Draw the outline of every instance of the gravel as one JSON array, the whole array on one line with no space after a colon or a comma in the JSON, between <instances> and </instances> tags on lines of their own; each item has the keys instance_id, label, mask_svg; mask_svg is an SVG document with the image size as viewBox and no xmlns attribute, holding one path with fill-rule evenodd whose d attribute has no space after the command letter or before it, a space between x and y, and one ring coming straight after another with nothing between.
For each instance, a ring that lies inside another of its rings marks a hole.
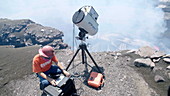
<instances>
[{"instance_id":1,"label":"gravel","mask_svg":"<svg viewBox=\"0 0 170 96\"><path fill-rule=\"evenodd\" d=\"M91 71L96 71L95 65L93 63L89 57L88 55L87 58L87 64L82 64L81 55L80 53L77 55L74 61L70 66L68 71L72 74L74 78L77 91L80 96L165 96L160 93L156 92L154 88L150 87L150 86L146 81L141 73L135 70L136 67L135 67L133 63L134 59L140 57L132 53L131 52L129 56L124 53L127 51L121 51L119 52L103 52L91 53L92 57L93 57L97 64L105 75L105 82L103 87L99 90L93 88L87 85L87 80ZM30 72L26 72L27 74L22 75L23 71L19 74L17 70L18 78L16 76L15 79L11 77L8 81L8 82L1 84L0 91L0 96L41 96L42 92L39 88L39 80L34 73ZM60 62L63 62L65 67L68 66L68 62L70 61L74 53L72 51L68 50L58 50L56 54ZM38 54L34 51L37 51L38 47L34 45L33 49L32 47L25 48L24 50L29 50L36 49L31 53L36 54ZM25 62L29 62L27 60L31 61L31 57L32 59L34 55L31 55L23 60L25 60ZM31 63L27 63L28 67L21 67L26 69L31 67ZM8 57L12 62L12 60L9 54ZM121 53L121 55L114 55L117 53ZM3 50L9 50L9 48L7 48ZM4 62L2 57L0 60ZM5 74L1 77L2 79ZM21 60L19 61L22 61L22 58L20 58ZM4 67L1 68L4 70ZM21 51L24 49L20 49ZM17 67L20 68L20 66ZM1 47L0 50L2 49ZM8 63L10 62L5 62ZM23 64L19 62L18 62L19 63ZM1 70L0 71L2 74Z\"/></svg>"}]
</instances>

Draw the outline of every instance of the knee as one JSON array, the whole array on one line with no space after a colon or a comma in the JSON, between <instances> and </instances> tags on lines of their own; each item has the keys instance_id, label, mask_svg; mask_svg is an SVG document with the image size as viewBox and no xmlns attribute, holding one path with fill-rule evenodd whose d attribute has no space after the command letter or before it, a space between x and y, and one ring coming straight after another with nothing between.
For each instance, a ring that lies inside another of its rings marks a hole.
<instances>
[{"instance_id":1,"label":"knee","mask_svg":"<svg viewBox=\"0 0 170 96\"><path fill-rule=\"evenodd\" d=\"M52 72L56 72L57 74L61 74L62 72L62 70L57 66L53 65L54 70L57 70Z\"/></svg>"},{"instance_id":2,"label":"knee","mask_svg":"<svg viewBox=\"0 0 170 96\"><path fill-rule=\"evenodd\" d=\"M57 73L60 74L64 72L59 68L58 67Z\"/></svg>"},{"instance_id":3,"label":"knee","mask_svg":"<svg viewBox=\"0 0 170 96\"><path fill-rule=\"evenodd\" d=\"M42 80L40 83L40 89L42 90L49 85L51 84L46 80Z\"/></svg>"}]
</instances>

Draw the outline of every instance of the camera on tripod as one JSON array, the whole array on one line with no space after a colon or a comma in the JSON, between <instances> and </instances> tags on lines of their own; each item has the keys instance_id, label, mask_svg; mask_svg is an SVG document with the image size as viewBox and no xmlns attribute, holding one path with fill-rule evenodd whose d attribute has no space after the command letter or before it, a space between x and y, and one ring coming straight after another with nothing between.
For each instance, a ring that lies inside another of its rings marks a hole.
<instances>
[{"instance_id":1,"label":"camera on tripod","mask_svg":"<svg viewBox=\"0 0 170 96\"><path fill-rule=\"evenodd\" d=\"M79 47L74 55L66 69L67 71L69 67L80 50L83 52L81 52L82 54L82 64L84 64L88 65L87 61L87 57L86 54L89 55L89 56L95 65L97 69L97 71L100 73L95 72L91 72L90 76L88 80L88 85L92 86L93 87L98 88L102 85L101 81L102 83L104 76L102 72L93 58L87 48L87 46L83 41L85 41L86 37L85 38L86 34L87 34L92 36L96 34L98 31L98 26L97 19L99 15L97 13L92 6L85 6L81 8L74 14L72 19L73 23L79 27L79 31L80 30L78 39L82 41L83 42L79 45Z\"/></svg>"}]
</instances>

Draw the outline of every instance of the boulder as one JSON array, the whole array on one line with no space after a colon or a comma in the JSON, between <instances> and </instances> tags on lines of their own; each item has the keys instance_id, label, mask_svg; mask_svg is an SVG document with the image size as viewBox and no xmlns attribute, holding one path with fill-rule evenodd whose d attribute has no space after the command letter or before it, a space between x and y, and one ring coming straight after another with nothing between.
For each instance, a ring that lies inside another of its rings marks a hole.
<instances>
[{"instance_id":1,"label":"boulder","mask_svg":"<svg viewBox=\"0 0 170 96\"><path fill-rule=\"evenodd\" d=\"M151 60L155 63L158 63L161 59L162 58L157 58L156 60L155 58Z\"/></svg>"},{"instance_id":2,"label":"boulder","mask_svg":"<svg viewBox=\"0 0 170 96\"><path fill-rule=\"evenodd\" d=\"M164 61L168 63L170 63L170 58L163 58L163 62Z\"/></svg>"},{"instance_id":3,"label":"boulder","mask_svg":"<svg viewBox=\"0 0 170 96\"><path fill-rule=\"evenodd\" d=\"M155 63L152 62L151 59L147 58L146 59L142 58L137 58L139 59L134 60L134 65L138 67L155 67Z\"/></svg>"},{"instance_id":4,"label":"boulder","mask_svg":"<svg viewBox=\"0 0 170 96\"><path fill-rule=\"evenodd\" d=\"M166 69L170 70L170 65L168 66L167 67Z\"/></svg>"},{"instance_id":5,"label":"boulder","mask_svg":"<svg viewBox=\"0 0 170 96\"><path fill-rule=\"evenodd\" d=\"M156 51L154 51L156 50L148 46L144 46L144 47L139 48L137 52L137 54L138 54L142 57L150 57L155 54Z\"/></svg>"},{"instance_id":6,"label":"boulder","mask_svg":"<svg viewBox=\"0 0 170 96\"><path fill-rule=\"evenodd\" d=\"M158 75L155 75L154 79L156 83L157 81L157 83L160 82L165 82L165 80L162 76Z\"/></svg>"}]
</instances>

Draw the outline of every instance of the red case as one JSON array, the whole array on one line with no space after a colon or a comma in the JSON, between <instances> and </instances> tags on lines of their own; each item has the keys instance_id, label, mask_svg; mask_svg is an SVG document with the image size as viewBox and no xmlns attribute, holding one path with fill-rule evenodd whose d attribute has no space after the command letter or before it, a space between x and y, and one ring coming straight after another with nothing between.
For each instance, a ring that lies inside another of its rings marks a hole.
<instances>
[{"instance_id":1,"label":"red case","mask_svg":"<svg viewBox=\"0 0 170 96\"><path fill-rule=\"evenodd\" d=\"M103 75L100 73L95 72L91 72L90 76L88 80L88 85L93 87L98 88L102 85L104 80L103 79Z\"/></svg>"}]
</instances>

